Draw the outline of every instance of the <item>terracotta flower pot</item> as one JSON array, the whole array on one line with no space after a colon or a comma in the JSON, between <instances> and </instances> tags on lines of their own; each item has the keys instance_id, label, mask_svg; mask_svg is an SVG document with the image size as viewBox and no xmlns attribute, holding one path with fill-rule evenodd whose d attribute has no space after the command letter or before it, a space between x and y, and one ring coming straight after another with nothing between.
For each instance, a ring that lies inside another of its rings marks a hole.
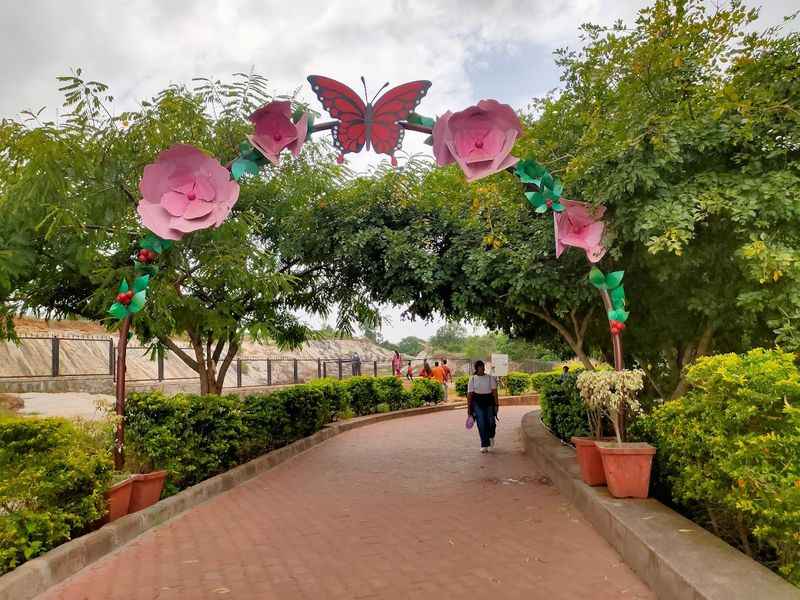
<instances>
[{"instance_id":1,"label":"terracotta flower pot","mask_svg":"<svg viewBox=\"0 0 800 600\"><path fill-rule=\"evenodd\" d=\"M108 512L103 522L111 522L128 514L133 487L133 481L131 477L114 485L105 492L105 496L108 504Z\"/></svg>"},{"instance_id":2,"label":"terracotta flower pot","mask_svg":"<svg viewBox=\"0 0 800 600\"><path fill-rule=\"evenodd\" d=\"M596 445L594 438L586 437L573 436L570 441L576 446L576 456L580 469L582 481L591 486L606 485L606 480L601 457L599 450ZM609 438L603 438L604 441Z\"/></svg>"},{"instance_id":3,"label":"terracotta flower pot","mask_svg":"<svg viewBox=\"0 0 800 600\"><path fill-rule=\"evenodd\" d=\"M130 501L129 513L133 513L143 509L156 503L160 498L167 472L162 470L144 474L137 474L132 476L133 484L133 488Z\"/></svg>"},{"instance_id":4,"label":"terracotta flower pot","mask_svg":"<svg viewBox=\"0 0 800 600\"><path fill-rule=\"evenodd\" d=\"M646 443L623 443L599 441L595 443L600 452L608 488L611 495L617 498L648 498L649 486L652 463L656 448Z\"/></svg>"}]
</instances>

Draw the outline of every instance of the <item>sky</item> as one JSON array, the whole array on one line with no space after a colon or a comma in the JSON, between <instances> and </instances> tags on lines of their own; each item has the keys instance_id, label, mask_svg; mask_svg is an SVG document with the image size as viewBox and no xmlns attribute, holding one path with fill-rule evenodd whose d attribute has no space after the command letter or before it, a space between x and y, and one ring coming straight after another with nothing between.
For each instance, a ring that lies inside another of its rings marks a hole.
<instances>
[{"instance_id":1,"label":"sky","mask_svg":"<svg viewBox=\"0 0 800 600\"><path fill-rule=\"evenodd\" d=\"M172 83L186 83L198 76L221 78L253 69L268 78L275 93L290 93L299 89L301 97L320 109L305 79L310 74L327 75L358 89L363 74L372 93L387 81L394 85L419 78L434 82L418 111L429 116L464 108L484 98L494 98L518 108L559 86L559 74L551 55L556 48L579 46L579 23L609 24L618 19L630 22L644 2L640 0L349 0L276 2L268 0L27 0L23 2L4 1L0 6L0 117L18 117L21 110L46 108L46 114L55 115L61 103L56 78L79 66L86 77L109 84L117 112L128 109ZM428 338L442 322L409 322L401 317L402 307L384 307L383 337L394 342L408 335ZM761 6L763 26L780 22L783 16L799 8L796 0L749 0L750 6ZM430 152L421 135L407 135L403 150L408 153ZM365 153L348 160L356 170L376 164L377 157ZM316 327L320 320L307 317Z\"/></svg>"}]
</instances>

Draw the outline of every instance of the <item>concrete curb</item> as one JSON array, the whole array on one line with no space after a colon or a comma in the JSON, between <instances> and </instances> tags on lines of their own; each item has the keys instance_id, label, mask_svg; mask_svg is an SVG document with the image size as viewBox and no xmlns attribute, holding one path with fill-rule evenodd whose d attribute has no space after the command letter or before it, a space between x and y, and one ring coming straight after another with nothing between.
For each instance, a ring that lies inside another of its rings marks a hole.
<instances>
[{"instance_id":1,"label":"concrete curb","mask_svg":"<svg viewBox=\"0 0 800 600\"><path fill-rule=\"evenodd\" d=\"M341 433L378 422L430 413L464 408L464 403L452 403L366 416L330 424L314 434L206 480L139 512L124 517L104 526L98 530L75 539L60 546L0 577L0 600L31 600L48 589L131 541L143 533L220 494Z\"/></svg>"},{"instance_id":2,"label":"concrete curb","mask_svg":"<svg viewBox=\"0 0 800 600\"><path fill-rule=\"evenodd\" d=\"M605 487L590 487L581 481L574 449L564 445L547 431L540 421L538 409L523 416L522 427L527 455L556 485L564 497L577 507L600 534L614 547L624 560L650 587L660 599L668 600L800 600L800 590L704 529L655 500L620 500L612 498Z\"/></svg>"}]
</instances>

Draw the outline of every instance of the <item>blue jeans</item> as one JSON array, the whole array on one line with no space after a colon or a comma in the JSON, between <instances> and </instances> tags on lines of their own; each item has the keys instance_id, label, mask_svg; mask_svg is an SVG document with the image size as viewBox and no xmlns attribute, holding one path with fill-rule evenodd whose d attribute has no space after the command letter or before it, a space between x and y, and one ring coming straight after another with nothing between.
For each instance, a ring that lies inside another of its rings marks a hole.
<instances>
[{"instance_id":1,"label":"blue jeans","mask_svg":"<svg viewBox=\"0 0 800 600\"><path fill-rule=\"evenodd\" d=\"M490 400L489 402L483 401L477 394L473 406L474 416L480 437L481 443L481 447L489 447L491 439L495 437L496 427L494 401L492 395L486 395Z\"/></svg>"}]
</instances>

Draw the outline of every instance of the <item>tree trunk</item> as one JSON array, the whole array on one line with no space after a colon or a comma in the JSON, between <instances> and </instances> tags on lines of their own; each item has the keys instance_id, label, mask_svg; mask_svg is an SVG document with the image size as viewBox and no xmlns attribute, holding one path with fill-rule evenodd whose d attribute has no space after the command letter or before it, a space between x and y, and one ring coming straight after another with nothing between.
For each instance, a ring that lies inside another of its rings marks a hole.
<instances>
[{"instance_id":1,"label":"tree trunk","mask_svg":"<svg viewBox=\"0 0 800 600\"><path fill-rule=\"evenodd\" d=\"M714 331L711 325L707 325L700 338L694 351L690 349L685 352L681 360L680 355L678 363L681 369L680 378L677 385L670 398L675 399L683 395L688 389L688 381L686 377L686 367L692 363L698 358L705 355L709 352L713 336Z\"/></svg>"},{"instance_id":2,"label":"tree trunk","mask_svg":"<svg viewBox=\"0 0 800 600\"><path fill-rule=\"evenodd\" d=\"M219 361L226 346L226 339L218 340L213 352L214 340L210 338L203 340L201 336L192 331L187 331L195 357L194 358L178 347L171 339L164 337L159 337L159 341L168 348L188 366L198 373L201 395L220 395L223 389L225 377L233 360L238 352L241 342L237 339L227 340L227 351L221 363Z\"/></svg>"}]
</instances>

